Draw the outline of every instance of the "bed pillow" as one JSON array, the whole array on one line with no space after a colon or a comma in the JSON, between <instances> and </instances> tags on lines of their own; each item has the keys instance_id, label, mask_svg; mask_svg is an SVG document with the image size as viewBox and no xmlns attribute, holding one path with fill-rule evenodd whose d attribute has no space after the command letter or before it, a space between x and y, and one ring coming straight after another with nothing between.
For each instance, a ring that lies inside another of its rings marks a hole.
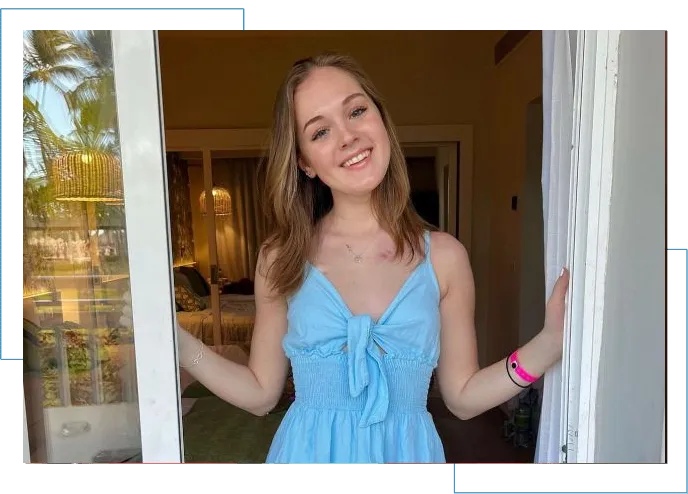
<instances>
[{"instance_id":1,"label":"bed pillow","mask_svg":"<svg viewBox=\"0 0 688 494\"><path fill-rule=\"evenodd\" d=\"M186 277L191 286L191 288L197 295L202 296L210 296L210 287L208 283L198 270L196 268L188 266L182 266L178 268L178 271Z\"/></svg>"},{"instance_id":2,"label":"bed pillow","mask_svg":"<svg viewBox=\"0 0 688 494\"><path fill-rule=\"evenodd\" d=\"M186 275L185 275L176 269L173 272L174 284L175 286L180 285L184 286L189 289L193 291L193 288L189 280Z\"/></svg>"},{"instance_id":3,"label":"bed pillow","mask_svg":"<svg viewBox=\"0 0 688 494\"><path fill-rule=\"evenodd\" d=\"M175 301L182 311L191 312L203 310L207 308L207 305L203 299L183 285L175 285Z\"/></svg>"}]
</instances>

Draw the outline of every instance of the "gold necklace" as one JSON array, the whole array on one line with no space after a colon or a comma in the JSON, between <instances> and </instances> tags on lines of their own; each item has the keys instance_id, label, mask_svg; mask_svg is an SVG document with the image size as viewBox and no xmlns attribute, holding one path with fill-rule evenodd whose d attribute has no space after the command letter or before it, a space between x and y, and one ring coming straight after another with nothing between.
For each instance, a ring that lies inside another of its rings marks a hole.
<instances>
[{"instance_id":1,"label":"gold necklace","mask_svg":"<svg viewBox=\"0 0 688 494\"><path fill-rule=\"evenodd\" d=\"M363 260L363 255L368 249L372 243L372 241L366 248L366 249L359 254L355 253L351 247L348 243L345 244L349 252L353 257L353 259L355 263L360 264Z\"/></svg>"}]
</instances>

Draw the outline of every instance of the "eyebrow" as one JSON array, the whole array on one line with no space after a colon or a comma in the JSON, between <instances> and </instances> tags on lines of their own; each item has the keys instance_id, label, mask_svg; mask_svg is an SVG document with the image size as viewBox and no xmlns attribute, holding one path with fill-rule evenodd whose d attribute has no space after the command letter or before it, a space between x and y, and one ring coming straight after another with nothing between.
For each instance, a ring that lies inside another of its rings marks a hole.
<instances>
[{"instance_id":1,"label":"eyebrow","mask_svg":"<svg viewBox=\"0 0 688 494\"><path fill-rule=\"evenodd\" d=\"M346 97L342 102L342 106L346 105L349 102L353 99L357 97L365 97L364 93L358 92L357 93L353 93ZM307 121L303 128L304 133L305 132L306 128L317 121L321 120L324 118L320 115L314 117Z\"/></svg>"}]
</instances>

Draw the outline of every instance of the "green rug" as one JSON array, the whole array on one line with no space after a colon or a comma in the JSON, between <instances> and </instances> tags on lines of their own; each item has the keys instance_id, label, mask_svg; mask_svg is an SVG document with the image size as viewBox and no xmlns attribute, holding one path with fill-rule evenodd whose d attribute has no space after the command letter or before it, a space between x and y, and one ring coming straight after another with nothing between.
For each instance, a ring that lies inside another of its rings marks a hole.
<instances>
[{"instance_id":1,"label":"green rug","mask_svg":"<svg viewBox=\"0 0 688 494\"><path fill-rule=\"evenodd\" d=\"M204 387L200 385L192 390L186 389L182 397L198 397L197 401L183 419L185 462L224 463L264 463L274 436L288 408L288 404L281 403L275 410L266 416L259 417L227 403L214 395L206 389L206 394L202 397ZM197 396L186 396L188 392Z\"/></svg>"},{"instance_id":2,"label":"green rug","mask_svg":"<svg viewBox=\"0 0 688 494\"><path fill-rule=\"evenodd\" d=\"M198 398L214 396L214 394L198 381L194 381L193 383L187 386L182 394L182 398Z\"/></svg>"}]
</instances>

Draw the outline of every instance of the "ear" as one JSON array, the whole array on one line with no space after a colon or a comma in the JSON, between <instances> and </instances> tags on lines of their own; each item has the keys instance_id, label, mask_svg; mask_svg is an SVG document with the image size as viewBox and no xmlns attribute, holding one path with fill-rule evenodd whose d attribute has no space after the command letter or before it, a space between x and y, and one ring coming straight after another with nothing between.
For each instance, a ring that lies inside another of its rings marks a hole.
<instances>
[{"instance_id":1,"label":"ear","mask_svg":"<svg viewBox=\"0 0 688 494\"><path fill-rule=\"evenodd\" d=\"M315 178L316 174L312 167L308 166L305 162L300 156L298 159L298 165L306 175L310 178Z\"/></svg>"}]
</instances>

